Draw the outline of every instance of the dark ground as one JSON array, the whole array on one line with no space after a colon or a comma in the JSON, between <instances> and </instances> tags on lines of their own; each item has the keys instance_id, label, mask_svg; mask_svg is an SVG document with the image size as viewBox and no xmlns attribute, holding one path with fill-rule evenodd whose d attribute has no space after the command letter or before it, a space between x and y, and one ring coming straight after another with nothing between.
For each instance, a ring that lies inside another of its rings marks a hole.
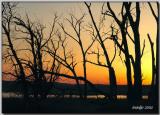
<instances>
[{"instance_id":1,"label":"dark ground","mask_svg":"<svg viewBox=\"0 0 160 115\"><path fill-rule=\"evenodd\" d=\"M128 103L126 99L120 100L120 99L113 103L109 102L108 100L102 99L90 99L84 100L76 98L48 98L44 100L35 100L31 98L26 101L25 101L21 98L2 98L2 112L5 113L158 113L158 107L148 103L147 100L143 100L138 104L137 105ZM19 92L21 91L21 87L18 83L14 82L7 82L3 81L2 84L2 92ZM75 85L64 84L60 83L55 83L54 87L58 88L63 89L65 90L64 94L69 94L70 90L71 90L73 94L77 94L76 88ZM117 94L120 95L126 95L127 90L127 86L118 86ZM101 85L95 85L97 88L102 90L108 92L109 88L109 86ZM149 90L150 90L150 86L143 86L143 95L147 95ZM88 88L88 94L94 95L97 94L91 90L93 89ZM58 93L55 88L53 88L50 93L51 94ZM80 86L83 87L83 85ZM31 89L33 88L28 88Z\"/></svg>"},{"instance_id":2,"label":"dark ground","mask_svg":"<svg viewBox=\"0 0 160 115\"><path fill-rule=\"evenodd\" d=\"M158 109L150 104L148 104L146 100L143 100L140 104L136 105L130 105L127 101L128 100L119 100L116 102L111 104L111 103L103 99L95 100L97 99L89 99L85 100L69 98L65 99L66 98L56 99L52 98L43 100L44 101L36 101L32 99L28 100L25 102L20 98L3 98L2 101L2 112L5 113L158 113ZM133 106L135 107L134 110L133 108L132 110ZM144 107L143 109L141 108Z\"/></svg>"}]
</instances>

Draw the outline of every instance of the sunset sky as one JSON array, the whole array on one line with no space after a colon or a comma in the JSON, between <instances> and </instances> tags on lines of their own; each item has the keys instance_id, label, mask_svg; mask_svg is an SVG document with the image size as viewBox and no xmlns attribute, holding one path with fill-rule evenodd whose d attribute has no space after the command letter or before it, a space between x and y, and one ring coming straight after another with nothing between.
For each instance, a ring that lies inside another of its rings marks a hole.
<instances>
[{"instance_id":1,"label":"sunset sky","mask_svg":"<svg viewBox=\"0 0 160 115\"><path fill-rule=\"evenodd\" d=\"M85 12L86 16L84 19L84 24L92 23L88 12L87 8L83 2L19 2L17 10L17 14L20 15L25 18L25 14L26 12L33 21L37 21L37 20L42 23L47 27L46 29L46 33L47 35L47 30L49 30L50 24L52 22L54 14L55 12L60 17L59 21L62 22L69 32L74 34L73 29L71 29L65 18L68 18L70 13L74 14L77 17L81 17ZM156 24L151 12L147 3L144 2L140 4L141 10L140 28L141 46L141 50L142 50L144 38L145 40L146 46L144 52L144 54L142 58L142 63L141 67L142 67L143 80L143 84L147 84L146 85L151 83L151 74L152 70L151 65L152 64L151 59L151 51L149 42L147 37L147 33L149 33L154 43L154 50L156 50L156 44L155 40L156 36ZM87 63L87 79L95 84L108 84L109 80L108 73L108 69L90 64ZM115 69L117 81L118 84L126 84L126 73L125 64L123 63L118 55L119 50L118 49L116 58L113 64L114 69ZM79 63L76 68L77 73L79 76L83 76L82 56L81 55L80 48L77 44L76 42L69 38L68 37L68 42L67 48L72 49L76 56L76 61L81 63ZM101 12L102 2L93 2L92 6L91 7L97 26L101 15ZM110 59L112 59L114 51L113 41L108 40L105 44L109 55ZM88 35L90 34L83 30L82 35L82 40L85 47L85 48L89 45L91 41L91 37ZM116 13L117 14L117 16L120 11L121 6L121 2L113 2L115 3L111 3L111 6ZM113 21L114 20L110 17L106 16L105 26L103 30L107 31ZM130 51L134 56L134 47L132 42L128 39ZM26 45L25 44L25 43L20 42L16 42L15 48L20 48ZM96 62L96 56L92 56L90 55L86 57L88 58L86 59ZM97 47L99 46L100 47L96 42L91 49L90 51L94 51L93 50L97 51ZM72 81L71 80L63 79L63 82L71 83ZM3 70L8 70L8 66L3 64ZM156 5L157 4L153 3L152 4L156 12ZM105 62L103 58L102 57L102 62ZM116 22L115 25L117 27ZM119 37L121 36L119 33Z\"/></svg>"}]
</instances>

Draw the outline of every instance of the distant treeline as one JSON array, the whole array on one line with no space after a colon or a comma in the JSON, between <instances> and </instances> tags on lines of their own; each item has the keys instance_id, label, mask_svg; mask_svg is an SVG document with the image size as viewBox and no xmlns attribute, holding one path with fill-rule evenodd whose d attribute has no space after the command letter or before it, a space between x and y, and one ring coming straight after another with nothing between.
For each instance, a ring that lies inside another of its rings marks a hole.
<instances>
[{"instance_id":1,"label":"distant treeline","mask_svg":"<svg viewBox=\"0 0 160 115\"><path fill-rule=\"evenodd\" d=\"M71 84L61 83L55 82L49 94L56 94L63 91L67 94L71 91L75 94L78 94L77 85ZM2 81L2 92L21 92L22 89L21 84L15 81ZM127 93L127 86L125 85L118 85L118 87L117 94L120 95L126 95ZM109 92L109 85L104 85L98 84L94 86L98 87L97 88L103 91ZM150 89L150 85L143 85L143 95L147 95ZM88 92L89 96L91 94L97 94L97 93L93 91L91 87L88 87ZM30 84L28 84L29 91L31 94L32 90L32 83ZM85 86L82 84L79 86L82 88Z\"/></svg>"}]
</instances>

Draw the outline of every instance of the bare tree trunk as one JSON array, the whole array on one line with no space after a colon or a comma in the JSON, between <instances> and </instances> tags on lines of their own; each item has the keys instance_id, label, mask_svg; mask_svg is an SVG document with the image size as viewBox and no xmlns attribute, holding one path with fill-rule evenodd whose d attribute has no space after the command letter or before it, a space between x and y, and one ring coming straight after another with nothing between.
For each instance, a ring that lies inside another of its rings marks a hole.
<instances>
[{"instance_id":1,"label":"bare tree trunk","mask_svg":"<svg viewBox=\"0 0 160 115\"><path fill-rule=\"evenodd\" d=\"M134 41L135 47L134 51L135 55L135 61L133 66L135 67L133 67L134 71L134 85L133 89L134 87L133 91L134 97L133 95L133 100L136 104L137 101L138 103L140 99L141 101L142 95L142 80L141 65L141 54L140 39L139 30L140 14L140 7L138 2L136 2L136 20L134 21L130 10L131 2L127 3L129 4L125 4L125 7L128 18L130 22L131 26L134 36Z\"/></svg>"},{"instance_id":2,"label":"bare tree trunk","mask_svg":"<svg viewBox=\"0 0 160 115\"><path fill-rule=\"evenodd\" d=\"M152 78L150 91L148 95L149 102L153 104L154 104L158 103L156 102L157 100L157 94L158 90L156 90L156 68L155 61L154 48L154 44L151 39L149 34L147 34L149 41L151 49L152 63Z\"/></svg>"},{"instance_id":3,"label":"bare tree trunk","mask_svg":"<svg viewBox=\"0 0 160 115\"><path fill-rule=\"evenodd\" d=\"M157 30L156 43L156 71L155 69L156 73L156 83L155 87L156 97L155 96L156 100L155 98L156 103L156 107L158 107L158 101L157 100L159 96L159 92L158 94L159 90L159 2L157 2L157 14L158 12L157 16L158 14L157 18L156 23L157 21Z\"/></svg>"},{"instance_id":4,"label":"bare tree trunk","mask_svg":"<svg viewBox=\"0 0 160 115\"><path fill-rule=\"evenodd\" d=\"M87 80L86 65L86 63L85 54L83 52L83 67L84 75L84 79ZM87 84L85 80L84 87L84 98L87 99Z\"/></svg>"},{"instance_id":5,"label":"bare tree trunk","mask_svg":"<svg viewBox=\"0 0 160 115\"><path fill-rule=\"evenodd\" d=\"M154 49L154 44L151 39L149 35L150 34L147 35L149 40L151 49L152 63L152 79L151 86L154 86L155 85L156 75L155 77L156 73L155 71L156 69L155 62Z\"/></svg>"},{"instance_id":6,"label":"bare tree trunk","mask_svg":"<svg viewBox=\"0 0 160 115\"><path fill-rule=\"evenodd\" d=\"M110 82L110 86L111 100L113 101L117 99L117 95L116 90L117 90L117 86L116 83L117 85L116 81L116 77L115 72L113 68L114 67L110 67L109 72L109 74L110 78L109 76Z\"/></svg>"},{"instance_id":7,"label":"bare tree trunk","mask_svg":"<svg viewBox=\"0 0 160 115\"><path fill-rule=\"evenodd\" d=\"M132 96L133 91L132 93L132 91L133 89L131 75L131 65L130 58L129 54L130 56L129 52L128 45L126 37L126 32L125 34L124 29L125 28L121 27L121 31L124 45L125 53L124 51L125 57L125 63L126 67L127 81L128 88L127 95L128 100L131 101L132 99L133 94Z\"/></svg>"},{"instance_id":8,"label":"bare tree trunk","mask_svg":"<svg viewBox=\"0 0 160 115\"><path fill-rule=\"evenodd\" d=\"M78 78L77 77L77 73L76 75L75 71L72 71L73 74L75 78L77 86L77 87L81 100L83 97L81 93L83 91L81 89Z\"/></svg>"},{"instance_id":9,"label":"bare tree trunk","mask_svg":"<svg viewBox=\"0 0 160 115\"><path fill-rule=\"evenodd\" d=\"M140 45L140 39L138 29L137 31L138 27L137 29L133 29L134 33L135 43L135 56L134 71L134 97L136 101L137 101L141 100L142 96L142 83L141 68L141 53L139 52L141 52L140 48L141 50Z\"/></svg>"}]
</instances>

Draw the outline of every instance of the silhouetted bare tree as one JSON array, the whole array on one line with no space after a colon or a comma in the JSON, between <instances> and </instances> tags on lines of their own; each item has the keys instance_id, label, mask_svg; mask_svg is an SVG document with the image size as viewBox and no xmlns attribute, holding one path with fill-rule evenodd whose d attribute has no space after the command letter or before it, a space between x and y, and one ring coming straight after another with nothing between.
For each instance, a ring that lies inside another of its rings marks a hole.
<instances>
[{"instance_id":1,"label":"silhouetted bare tree","mask_svg":"<svg viewBox=\"0 0 160 115\"><path fill-rule=\"evenodd\" d=\"M7 50L10 50L7 52L11 52L4 58L10 57L10 58L12 61L14 65L16 70L15 69L16 75L12 74L12 75L17 76L17 77L20 81L22 84L23 88L22 92L24 96L24 99L27 99L28 98L27 89L27 85L26 80L25 76L26 77L24 68L20 58L19 57L16 51L16 48L14 47L13 40L12 31L13 33L13 24L15 13L15 9L17 5L17 3L5 2L3 2L2 5L2 21L3 35L4 33L6 40L7 38L7 43L5 44L3 44L3 46L7 46ZM4 72L4 74L8 74L6 73Z\"/></svg>"},{"instance_id":2,"label":"silhouetted bare tree","mask_svg":"<svg viewBox=\"0 0 160 115\"><path fill-rule=\"evenodd\" d=\"M75 68L77 64L77 61L76 63L75 58L72 52L71 51L67 51L66 46L67 45L66 42L66 38L67 38L65 35L64 39L62 35L58 30L57 35L58 39L57 43L57 47L55 41L56 40L51 39L50 42L51 44L47 46L45 51L50 54L50 55L53 59L54 60L58 61L58 62L66 68L70 70L75 78L78 88L81 99L82 98L81 91L82 93L81 89L80 84L77 78L77 74L75 70ZM61 55L56 52L59 52L57 51L62 52L63 55Z\"/></svg>"},{"instance_id":3,"label":"silhouetted bare tree","mask_svg":"<svg viewBox=\"0 0 160 115\"><path fill-rule=\"evenodd\" d=\"M86 60L87 52L92 46L95 40L92 40L92 41L86 49L84 49L84 46L82 41L87 38L82 38L82 32L81 32L83 27L82 26L83 21L84 23L83 17L84 19L85 15L84 13L80 18L76 18L75 16L71 14L70 17L70 19L67 19L67 20L73 29L73 30L76 34L76 36L74 36L68 32L66 30L63 24L60 24L61 27L64 33L76 42L79 46L80 47L83 59L83 70L84 78L87 79L87 75ZM84 96L86 99L87 95L87 84L85 81L84 92Z\"/></svg>"},{"instance_id":4,"label":"silhouetted bare tree","mask_svg":"<svg viewBox=\"0 0 160 115\"><path fill-rule=\"evenodd\" d=\"M55 75L67 78L76 80L76 81L78 88L79 93L81 98L82 98L82 94L81 94L82 92L79 81L83 81L90 86L93 90L94 91L100 94L104 95L110 99L110 95L96 88L93 83L92 83L83 77L79 77L76 72L75 68L78 63L77 63L73 54L72 51L68 51L67 49L66 42L67 37L65 33L64 38L62 35L60 31L58 31L57 34L58 37L58 41L51 39L50 42L50 46L48 43L48 45L44 51L45 51L51 55L51 57L60 63L66 68L72 72L73 76L67 75L67 73L63 74L53 71L45 71L46 74ZM58 54L57 52L62 52ZM56 43L57 41L57 45L56 47Z\"/></svg>"},{"instance_id":5,"label":"silhouetted bare tree","mask_svg":"<svg viewBox=\"0 0 160 115\"><path fill-rule=\"evenodd\" d=\"M103 64L103 68L105 66L108 70L109 68L109 73L110 87L111 98L113 98L110 100L116 100L117 98L117 93L116 95L117 89L117 85L115 72L113 66L112 68L112 63L115 58L114 57L111 61L109 58L108 53L105 47L105 45L99 30L97 26L93 16L92 14L91 7L91 3L89 3L89 4L85 2L85 4L87 7L89 14L91 18L91 20L93 24L97 34L98 39L104 54L105 58L107 64ZM100 63L98 64L96 65L98 65L102 66L101 65Z\"/></svg>"},{"instance_id":6,"label":"silhouetted bare tree","mask_svg":"<svg viewBox=\"0 0 160 115\"><path fill-rule=\"evenodd\" d=\"M132 28L134 39L134 46L135 60L133 64L134 76L134 94L133 98L134 102L139 102L137 101L141 100L142 96L142 79L141 64L141 58L143 54L143 50L141 54L140 39L139 27L140 19L141 10L140 12L140 6L138 2L134 3L136 4L135 10L136 14L136 16L133 15L131 8L132 3L130 2L128 2L124 4L126 12L126 14L129 20L131 28ZM135 21L134 19L135 17Z\"/></svg>"},{"instance_id":7,"label":"silhouetted bare tree","mask_svg":"<svg viewBox=\"0 0 160 115\"><path fill-rule=\"evenodd\" d=\"M124 4L126 3L122 3L121 11L120 14L122 18L122 21L121 21L112 9L109 2L107 4L108 10L105 10L104 12L104 5L106 4L103 4L102 9L102 14L105 15L112 17L119 27L120 29L122 41L121 44L118 42L119 38L118 40L118 35L114 34L114 29L115 28L111 27L112 31L111 38L112 36L112 39L123 53L124 53L125 57L126 72L127 80L128 88L128 92L127 94L128 100L132 100L132 89L133 85L132 87L131 71L131 65L130 60L131 56L133 60L133 57L130 55L128 46L127 37L126 39L127 35L127 25L128 27L127 22L128 22L127 18L127 14L128 13L124 12ZM124 49L123 47L124 45Z\"/></svg>"},{"instance_id":8,"label":"silhouetted bare tree","mask_svg":"<svg viewBox=\"0 0 160 115\"><path fill-rule=\"evenodd\" d=\"M154 81L156 81L155 77L156 73L155 72L156 68L155 61L154 48L154 43L153 43L149 34L147 34L151 48L152 64L152 79L151 86L153 86L157 83Z\"/></svg>"},{"instance_id":9,"label":"silhouetted bare tree","mask_svg":"<svg viewBox=\"0 0 160 115\"><path fill-rule=\"evenodd\" d=\"M30 68L33 74L34 78L34 94L35 98L38 98L38 95L41 95L42 99L44 97L46 97L46 88L48 89L46 86L47 80L45 75L43 71L44 71L44 67L43 56L44 52L43 51L44 48L55 33L54 31L56 22L57 22L57 15L55 15L53 22L51 26L51 29L48 37L44 36L44 31L45 27L42 24L38 23L33 23L29 18L27 14L26 17L26 21L25 21L19 17L13 17L15 18L15 22L17 26L16 29L16 31L22 32L20 33L25 34L26 37L17 38L19 39L23 39L29 44L30 48L22 49L21 50L29 51L31 53L33 61L28 60L24 59L23 58L23 63Z\"/></svg>"},{"instance_id":10,"label":"silhouetted bare tree","mask_svg":"<svg viewBox=\"0 0 160 115\"><path fill-rule=\"evenodd\" d=\"M158 59L159 51L158 53L159 45L159 6L158 2L156 3L157 7L157 13L156 15L156 10L155 12L150 2L148 2L148 4L151 10L152 14L153 15L156 22L157 29L156 38L156 64L155 62L155 58L154 47L154 43L153 43L149 34L147 35L150 43L151 48L152 62L152 76L151 89L149 95L149 100L153 103L157 103L158 95L158 86L159 76L158 78L159 73L158 68L159 68L158 63L159 65L159 57Z\"/></svg>"}]
</instances>

